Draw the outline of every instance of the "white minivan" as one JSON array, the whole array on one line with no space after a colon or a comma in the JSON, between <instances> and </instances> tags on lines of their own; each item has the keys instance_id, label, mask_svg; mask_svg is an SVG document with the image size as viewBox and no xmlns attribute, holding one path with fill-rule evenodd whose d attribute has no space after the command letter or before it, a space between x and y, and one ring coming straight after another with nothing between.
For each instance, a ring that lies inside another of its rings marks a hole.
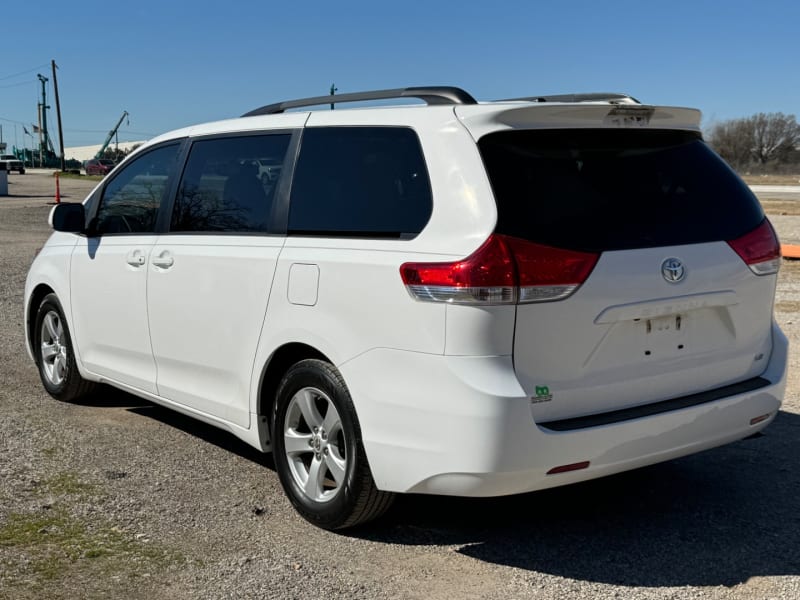
<instances>
[{"instance_id":1,"label":"white minivan","mask_svg":"<svg viewBox=\"0 0 800 600\"><path fill-rule=\"evenodd\" d=\"M70 402L102 382L221 427L262 451L271 451L284 490L301 515L320 527L337 530L382 515L396 492L481 496L512 494L578 482L678 457L751 436L771 422L779 410L786 384L787 340L774 322L772 309L781 252L775 233L751 191L702 140L697 110L646 105L621 94L577 94L479 103L458 87L401 88L333 97L336 104L401 98L406 105L313 111L332 97L289 101L260 108L240 118L186 128L155 138L128 157L80 204L58 204L50 215L54 232L30 268L25 291L25 336L45 388L53 397ZM262 164L275 165L265 182Z\"/></svg>"}]
</instances>

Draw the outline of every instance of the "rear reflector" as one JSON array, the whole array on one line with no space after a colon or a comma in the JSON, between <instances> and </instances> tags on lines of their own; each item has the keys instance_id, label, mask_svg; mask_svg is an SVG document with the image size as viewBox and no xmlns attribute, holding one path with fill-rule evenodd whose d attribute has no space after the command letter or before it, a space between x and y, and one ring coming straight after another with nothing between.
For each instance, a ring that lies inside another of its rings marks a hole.
<instances>
[{"instance_id":1,"label":"rear reflector","mask_svg":"<svg viewBox=\"0 0 800 600\"><path fill-rule=\"evenodd\" d=\"M768 419L771 415L771 413L767 413L769 414L762 415L754 418L750 420L750 426L755 425L764 421Z\"/></svg>"},{"instance_id":2,"label":"rear reflector","mask_svg":"<svg viewBox=\"0 0 800 600\"><path fill-rule=\"evenodd\" d=\"M748 233L734 240L727 242L756 275L765 275L777 273L780 266L781 249L778 239L768 219L765 218L760 225Z\"/></svg>"},{"instance_id":3,"label":"rear reflector","mask_svg":"<svg viewBox=\"0 0 800 600\"><path fill-rule=\"evenodd\" d=\"M452 262L424 263L405 263L400 268L401 276L410 294L418 300L466 304L512 304L560 300L569 296L587 279L599 258L599 254L560 249L494 233L479 249L463 260Z\"/></svg>"},{"instance_id":4,"label":"rear reflector","mask_svg":"<svg viewBox=\"0 0 800 600\"><path fill-rule=\"evenodd\" d=\"M585 461L581 462L565 465L555 467L551 469L547 472L547 475L556 474L574 471L584 469L589 467L591 461Z\"/></svg>"}]
</instances>

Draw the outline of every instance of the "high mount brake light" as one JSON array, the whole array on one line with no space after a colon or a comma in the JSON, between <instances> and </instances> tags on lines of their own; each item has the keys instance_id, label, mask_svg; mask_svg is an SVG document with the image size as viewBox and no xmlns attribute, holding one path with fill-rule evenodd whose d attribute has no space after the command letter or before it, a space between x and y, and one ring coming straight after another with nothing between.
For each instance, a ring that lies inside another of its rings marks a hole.
<instances>
[{"instance_id":1,"label":"high mount brake light","mask_svg":"<svg viewBox=\"0 0 800 600\"><path fill-rule=\"evenodd\" d=\"M400 268L402 279L411 296L419 300L460 304L513 304L561 300L571 295L588 277L599 258L599 254L560 249L494 233L477 251L460 261L429 263L405 263Z\"/></svg>"},{"instance_id":2,"label":"high mount brake light","mask_svg":"<svg viewBox=\"0 0 800 600\"><path fill-rule=\"evenodd\" d=\"M756 275L765 275L777 273L779 269L781 253L779 241L769 220L765 218L757 228L736 239L727 242Z\"/></svg>"}]
</instances>

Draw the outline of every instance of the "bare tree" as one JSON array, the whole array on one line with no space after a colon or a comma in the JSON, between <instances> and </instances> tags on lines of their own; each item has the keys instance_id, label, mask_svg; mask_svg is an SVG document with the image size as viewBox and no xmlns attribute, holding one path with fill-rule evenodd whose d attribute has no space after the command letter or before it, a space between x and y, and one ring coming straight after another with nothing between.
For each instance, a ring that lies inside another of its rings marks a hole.
<instances>
[{"instance_id":1,"label":"bare tree","mask_svg":"<svg viewBox=\"0 0 800 600\"><path fill-rule=\"evenodd\" d=\"M800 126L797 122L794 115L785 115L781 113L760 113L750 118L752 123L753 143L752 153L755 159L763 166L771 161L784 162L789 155L800 142Z\"/></svg>"},{"instance_id":2,"label":"bare tree","mask_svg":"<svg viewBox=\"0 0 800 600\"><path fill-rule=\"evenodd\" d=\"M749 124L749 119L734 119L715 124L708 136L708 141L717 152L735 169L743 169L749 164L751 157L752 137Z\"/></svg>"},{"instance_id":3,"label":"bare tree","mask_svg":"<svg viewBox=\"0 0 800 600\"><path fill-rule=\"evenodd\" d=\"M750 117L730 120L715 124L707 136L710 144L734 168L741 170L753 165L763 168L793 161L797 156L796 150L800 143L800 127L794 115L786 115L782 113L760 113Z\"/></svg>"}]
</instances>

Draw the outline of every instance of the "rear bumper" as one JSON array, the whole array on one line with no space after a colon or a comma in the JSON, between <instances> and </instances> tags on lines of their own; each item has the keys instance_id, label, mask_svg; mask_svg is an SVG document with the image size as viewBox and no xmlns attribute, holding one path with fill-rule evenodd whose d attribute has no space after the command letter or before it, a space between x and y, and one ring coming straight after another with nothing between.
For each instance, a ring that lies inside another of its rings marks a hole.
<instances>
[{"instance_id":1,"label":"rear bumper","mask_svg":"<svg viewBox=\"0 0 800 600\"><path fill-rule=\"evenodd\" d=\"M377 486L382 490L466 496L496 496L538 490L604 476L695 453L747 437L767 426L778 412L785 390L788 342L778 327L773 325L773 352L763 376L769 383L763 387L692 406L648 416L567 431L552 431L533 422L530 401L515 377L511 357L458 357L422 354L377 348L339 367L350 388L360 420L364 444ZM547 472L555 467L589 461L589 468L548 476ZM751 426L751 419L768 415L763 421Z\"/></svg>"}]
</instances>

